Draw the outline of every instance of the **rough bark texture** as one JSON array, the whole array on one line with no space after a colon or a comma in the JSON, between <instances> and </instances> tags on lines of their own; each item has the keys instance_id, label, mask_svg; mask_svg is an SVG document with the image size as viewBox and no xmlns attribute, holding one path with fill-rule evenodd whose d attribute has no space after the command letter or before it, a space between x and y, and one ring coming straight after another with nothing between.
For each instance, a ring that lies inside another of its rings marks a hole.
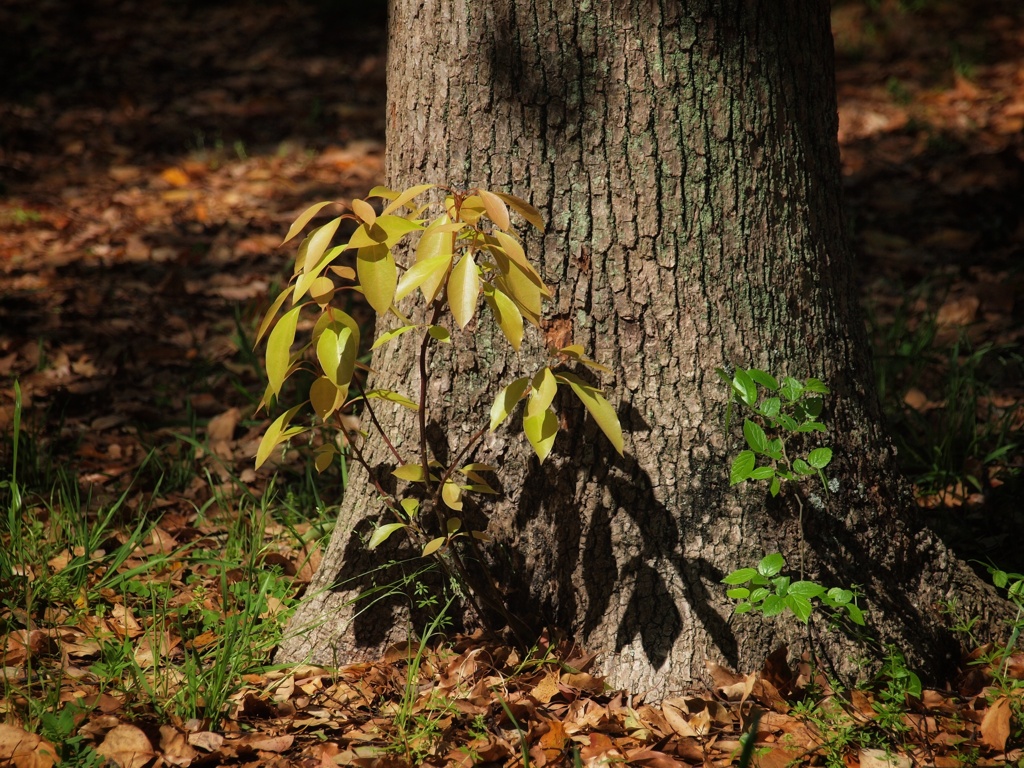
<instances>
[{"instance_id":1,"label":"rough bark texture","mask_svg":"<svg viewBox=\"0 0 1024 768\"><path fill-rule=\"evenodd\" d=\"M547 337L564 343L566 333L615 371L601 382L617 407L626 432L626 456L620 459L577 405L558 402L564 427L551 458L540 467L517 429L501 430L485 442L475 459L500 463L503 498L486 512L503 589L517 615L568 631L599 657L612 683L666 694L703 677L706 658L749 670L781 641L804 645L803 628L791 622L732 615L720 581L726 573L776 550L798 563L798 517L792 493L771 502L762 488L729 489L728 468L742 441L724 430L725 391L713 368L740 365L803 378L819 375L833 387L825 415L836 457L829 473L841 483L827 510L804 512L808 576L827 586L860 584L871 616L871 642L896 642L925 673L949 661L956 648L943 629L938 603L956 593L965 609L986 619L1001 611L991 592L929 532L920 528L881 425L855 292L854 265L843 230L831 40L827 5L820 3L727 3L672 0L392 0L390 23L387 174L393 188L429 181L510 191L542 207L550 224L544 236L526 241L556 295L545 311ZM391 575L360 576L382 561L361 544L378 515L378 503L356 474L328 552L280 657L342 663L378 655L383 644L406 637L404 600L391 597L360 613L348 602L356 591ZM443 461L480 424L499 385L535 370L543 338L512 354L485 320L457 339L453 357L432 357L430 441ZM411 335L373 360L381 384L415 390ZM842 671L867 652L828 632L820 639ZM411 419L387 412L408 449L416 443ZM385 451L371 448L372 462L388 462Z\"/></svg>"}]
</instances>

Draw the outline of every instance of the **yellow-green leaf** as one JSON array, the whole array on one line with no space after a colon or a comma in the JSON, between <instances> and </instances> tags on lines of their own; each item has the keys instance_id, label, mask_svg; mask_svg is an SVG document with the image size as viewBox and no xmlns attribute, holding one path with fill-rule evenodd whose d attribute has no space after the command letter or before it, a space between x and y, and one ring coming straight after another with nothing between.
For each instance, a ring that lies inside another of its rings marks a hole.
<instances>
[{"instance_id":1,"label":"yellow-green leaf","mask_svg":"<svg viewBox=\"0 0 1024 768\"><path fill-rule=\"evenodd\" d=\"M524 431L540 462L545 460L553 447L558 425L557 418L553 411L548 409L534 415L525 415L523 423Z\"/></svg>"},{"instance_id":2,"label":"yellow-green leaf","mask_svg":"<svg viewBox=\"0 0 1024 768\"><path fill-rule=\"evenodd\" d=\"M479 188L477 192L481 200L488 217L501 230L507 231L510 226L510 222L508 210L506 205L502 199L493 193Z\"/></svg>"},{"instance_id":3,"label":"yellow-green leaf","mask_svg":"<svg viewBox=\"0 0 1024 768\"><path fill-rule=\"evenodd\" d=\"M573 344L558 350L558 354L562 355L577 361L590 368L601 372L610 373L611 369L590 359L584 355L583 345Z\"/></svg>"},{"instance_id":4,"label":"yellow-green leaf","mask_svg":"<svg viewBox=\"0 0 1024 768\"><path fill-rule=\"evenodd\" d=\"M340 254L346 250L347 245L341 245L333 248L326 252L320 259L310 270L299 273L293 291L293 303L297 303L313 285L327 266L337 259Z\"/></svg>"},{"instance_id":5,"label":"yellow-green leaf","mask_svg":"<svg viewBox=\"0 0 1024 768\"><path fill-rule=\"evenodd\" d=\"M372 226L377 218L376 212L370 204L363 200L356 198L351 200L351 206L353 211L360 220L367 225Z\"/></svg>"},{"instance_id":6,"label":"yellow-green leaf","mask_svg":"<svg viewBox=\"0 0 1024 768\"><path fill-rule=\"evenodd\" d=\"M286 243L302 230L315 215L326 206L332 204L332 201L323 201L310 206L296 218L289 229L287 234L281 244Z\"/></svg>"},{"instance_id":7,"label":"yellow-green leaf","mask_svg":"<svg viewBox=\"0 0 1024 768\"><path fill-rule=\"evenodd\" d=\"M357 272L362 290L368 302L378 314L385 314L393 302L397 283L397 267L391 253L384 244L360 248L357 252Z\"/></svg>"},{"instance_id":8,"label":"yellow-green leaf","mask_svg":"<svg viewBox=\"0 0 1024 768\"><path fill-rule=\"evenodd\" d=\"M317 304L322 307L329 303L333 299L335 292L335 286L331 278L324 276L320 276L315 279L310 287L310 295Z\"/></svg>"},{"instance_id":9,"label":"yellow-green leaf","mask_svg":"<svg viewBox=\"0 0 1024 768\"><path fill-rule=\"evenodd\" d=\"M330 270L340 278L354 281L356 278L356 272L352 267L346 266L331 266Z\"/></svg>"},{"instance_id":10,"label":"yellow-green leaf","mask_svg":"<svg viewBox=\"0 0 1024 768\"><path fill-rule=\"evenodd\" d=\"M423 557L428 556L436 552L446 543L446 537L439 537L432 540L425 545L422 552Z\"/></svg>"},{"instance_id":11,"label":"yellow-green leaf","mask_svg":"<svg viewBox=\"0 0 1024 768\"><path fill-rule=\"evenodd\" d=\"M452 223L447 215L443 215L437 219L426 229L421 237L417 246L416 257L417 262L425 261L434 257L445 256L450 259L454 259L453 250L453 239L451 227L465 227L464 223L460 222ZM447 271L439 273L435 271L420 287L427 302L432 304L447 279Z\"/></svg>"},{"instance_id":12,"label":"yellow-green leaf","mask_svg":"<svg viewBox=\"0 0 1024 768\"><path fill-rule=\"evenodd\" d=\"M532 225L540 231L544 232L544 223L542 214L539 210L522 199L510 194L500 193L494 193L518 213Z\"/></svg>"},{"instance_id":13,"label":"yellow-green leaf","mask_svg":"<svg viewBox=\"0 0 1024 768\"><path fill-rule=\"evenodd\" d=\"M348 385L339 386L327 377L321 376L314 381L310 388L310 400L316 414L322 421L326 421L331 414L344 404L349 389Z\"/></svg>"},{"instance_id":14,"label":"yellow-green leaf","mask_svg":"<svg viewBox=\"0 0 1024 768\"><path fill-rule=\"evenodd\" d=\"M424 473L422 464L404 464L392 471L392 474L399 479L411 482L424 482Z\"/></svg>"},{"instance_id":15,"label":"yellow-green leaf","mask_svg":"<svg viewBox=\"0 0 1024 768\"><path fill-rule=\"evenodd\" d=\"M463 510L462 493L462 488L450 479L444 483L441 492L442 499L446 506L454 510L459 511Z\"/></svg>"},{"instance_id":16,"label":"yellow-green leaf","mask_svg":"<svg viewBox=\"0 0 1024 768\"><path fill-rule=\"evenodd\" d=\"M391 214L417 196L432 188L436 185L430 184L421 184L409 188L403 191L395 197L392 201L382 212L383 215ZM378 190L391 191L386 188L375 187L371 192L371 195L377 194L377 196L388 197L384 194L380 194Z\"/></svg>"},{"instance_id":17,"label":"yellow-green leaf","mask_svg":"<svg viewBox=\"0 0 1024 768\"><path fill-rule=\"evenodd\" d=\"M395 301L400 301L414 290L430 280L432 285L440 285L446 277L454 256L450 254L442 254L437 256L416 261L403 275L397 286Z\"/></svg>"},{"instance_id":18,"label":"yellow-green leaf","mask_svg":"<svg viewBox=\"0 0 1024 768\"><path fill-rule=\"evenodd\" d=\"M472 195L467 197L463 200L459 210L460 219L472 226L476 226L480 218L485 212L482 200L478 195ZM448 209L454 212L454 202Z\"/></svg>"},{"instance_id":19,"label":"yellow-green leaf","mask_svg":"<svg viewBox=\"0 0 1024 768\"><path fill-rule=\"evenodd\" d=\"M602 431L608 438L618 453L622 456L624 447L623 436L620 421L614 408L602 395L601 391L573 374L565 372L559 372L558 378L569 385L592 416Z\"/></svg>"},{"instance_id":20,"label":"yellow-green leaf","mask_svg":"<svg viewBox=\"0 0 1024 768\"><path fill-rule=\"evenodd\" d=\"M512 382L499 392L490 410L490 431L495 430L508 416L522 398L531 381L528 377L522 377Z\"/></svg>"},{"instance_id":21,"label":"yellow-green leaf","mask_svg":"<svg viewBox=\"0 0 1024 768\"><path fill-rule=\"evenodd\" d=\"M431 338L441 343L451 343L451 334L445 327L438 325L430 325L427 331Z\"/></svg>"},{"instance_id":22,"label":"yellow-green leaf","mask_svg":"<svg viewBox=\"0 0 1024 768\"><path fill-rule=\"evenodd\" d=\"M266 367L270 388L275 396L279 396L281 387L288 374L291 363L291 356L290 349L294 340L299 313L305 305L299 305L286 312L278 322L269 336L266 355Z\"/></svg>"},{"instance_id":23,"label":"yellow-green leaf","mask_svg":"<svg viewBox=\"0 0 1024 768\"><path fill-rule=\"evenodd\" d=\"M386 234L385 241L389 248L393 247L397 242L410 232L423 230L422 222L414 221L403 217L383 214L376 219L375 226L384 230Z\"/></svg>"},{"instance_id":24,"label":"yellow-green leaf","mask_svg":"<svg viewBox=\"0 0 1024 768\"><path fill-rule=\"evenodd\" d=\"M341 217L336 217L317 229L311 234L307 248L303 258L302 271L307 272L317 264L327 249L336 232L341 221Z\"/></svg>"},{"instance_id":25,"label":"yellow-green leaf","mask_svg":"<svg viewBox=\"0 0 1024 768\"><path fill-rule=\"evenodd\" d=\"M475 313L480 291L480 280L477 268L472 253L468 251L452 270L448 282L448 302L453 316L460 327L464 329L472 319Z\"/></svg>"},{"instance_id":26,"label":"yellow-green leaf","mask_svg":"<svg viewBox=\"0 0 1024 768\"><path fill-rule=\"evenodd\" d=\"M255 468L259 469L277 446L294 436L307 430L303 426L289 427L291 420L302 406L301 404L290 409L277 418L270 426L262 437L256 453Z\"/></svg>"},{"instance_id":27,"label":"yellow-green leaf","mask_svg":"<svg viewBox=\"0 0 1024 768\"><path fill-rule=\"evenodd\" d=\"M550 407L557 392L557 380L549 368L545 367L535 374L531 383L532 389L526 409L526 416L533 416L541 413Z\"/></svg>"},{"instance_id":28,"label":"yellow-green leaf","mask_svg":"<svg viewBox=\"0 0 1024 768\"><path fill-rule=\"evenodd\" d=\"M285 289L278 296L267 311L260 325L255 338L254 347L257 346L275 318L278 312L291 292L291 289Z\"/></svg>"},{"instance_id":29,"label":"yellow-green leaf","mask_svg":"<svg viewBox=\"0 0 1024 768\"><path fill-rule=\"evenodd\" d=\"M401 508L410 519L416 516L420 507L420 503L417 499L411 498L405 498L400 501Z\"/></svg>"},{"instance_id":30,"label":"yellow-green leaf","mask_svg":"<svg viewBox=\"0 0 1024 768\"><path fill-rule=\"evenodd\" d=\"M342 310L332 307L318 317L311 335L311 339L313 343L318 342L320 336L328 326L339 323L351 330L353 342L358 350L360 342L360 333L359 326L355 319Z\"/></svg>"},{"instance_id":31,"label":"yellow-green leaf","mask_svg":"<svg viewBox=\"0 0 1024 768\"><path fill-rule=\"evenodd\" d=\"M515 303L500 290L493 290L485 292L485 300L490 308L503 334L516 351L519 351L524 334L523 317Z\"/></svg>"},{"instance_id":32,"label":"yellow-green leaf","mask_svg":"<svg viewBox=\"0 0 1024 768\"><path fill-rule=\"evenodd\" d=\"M383 389L375 389L365 393L365 398L370 399L381 399L395 403L414 411L418 411L419 407L415 402L406 396L394 391Z\"/></svg>"},{"instance_id":33,"label":"yellow-green leaf","mask_svg":"<svg viewBox=\"0 0 1024 768\"><path fill-rule=\"evenodd\" d=\"M446 522L446 529L448 536L452 536L460 530L463 521L457 517L450 517Z\"/></svg>"},{"instance_id":34,"label":"yellow-green leaf","mask_svg":"<svg viewBox=\"0 0 1024 768\"><path fill-rule=\"evenodd\" d=\"M525 318L534 326L539 326L543 293L533 281L515 265L512 264L507 274L493 278L495 289L500 290L513 300Z\"/></svg>"},{"instance_id":35,"label":"yellow-green leaf","mask_svg":"<svg viewBox=\"0 0 1024 768\"><path fill-rule=\"evenodd\" d=\"M371 351L412 330L416 329L419 326L411 325L404 325L380 335L369 349Z\"/></svg>"},{"instance_id":36,"label":"yellow-green leaf","mask_svg":"<svg viewBox=\"0 0 1024 768\"><path fill-rule=\"evenodd\" d=\"M315 467L320 474L325 471L330 467L333 462L334 458L338 453L337 448L331 443L325 443L314 449L315 461Z\"/></svg>"},{"instance_id":37,"label":"yellow-green leaf","mask_svg":"<svg viewBox=\"0 0 1024 768\"><path fill-rule=\"evenodd\" d=\"M400 196L398 192L386 186L380 185L375 185L366 196L368 197L380 197L389 200L393 200Z\"/></svg>"},{"instance_id":38,"label":"yellow-green leaf","mask_svg":"<svg viewBox=\"0 0 1024 768\"><path fill-rule=\"evenodd\" d=\"M316 349L317 359L327 379L337 387L346 387L350 384L355 365L358 350L353 338L352 330L342 322L334 321L324 328L318 339Z\"/></svg>"},{"instance_id":39,"label":"yellow-green leaf","mask_svg":"<svg viewBox=\"0 0 1024 768\"><path fill-rule=\"evenodd\" d=\"M396 531L407 527L402 523L389 523L379 526L373 533L368 543L368 547L371 551L379 546Z\"/></svg>"}]
</instances>

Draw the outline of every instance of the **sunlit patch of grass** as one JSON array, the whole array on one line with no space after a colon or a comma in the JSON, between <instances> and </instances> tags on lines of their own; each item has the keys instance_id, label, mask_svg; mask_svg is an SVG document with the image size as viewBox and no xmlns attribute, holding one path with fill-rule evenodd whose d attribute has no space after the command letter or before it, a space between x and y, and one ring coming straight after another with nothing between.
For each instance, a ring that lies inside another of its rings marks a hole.
<instances>
[{"instance_id":1,"label":"sunlit patch of grass","mask_svg":"<svg viewBox=\"0 0 1024 768\"><path fill-rule=\"evenodd\" d=\"M225 467L216 475L205 473L206 491L185 503L176 489L195 484L199 454L212 455L192 434L182 437L180 452L151 453L119 495L103 501L82 490L72 468L60 465L45 474L37 469L47 465L47 443L23 429L21 393L17 386L13 431L4 441L12 472L0 485L0 718L17 723L60 746L61 760L76 765L103 764L91 747L76 736L78 726L101 705L127 716L156 718L160 722L197 721L215 729L267 666L296 602L297 586L292 555L316 548L328 533L326 505L317 497L310 477L302 485L255 494Z\"/></svg>"}]
</instances>

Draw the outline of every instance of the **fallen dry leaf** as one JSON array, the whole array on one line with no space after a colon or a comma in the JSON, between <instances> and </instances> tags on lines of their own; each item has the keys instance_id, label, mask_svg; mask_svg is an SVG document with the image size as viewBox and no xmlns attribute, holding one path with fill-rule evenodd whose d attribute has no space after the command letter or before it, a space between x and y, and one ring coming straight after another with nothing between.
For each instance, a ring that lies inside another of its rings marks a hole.
<instances>
[{"instance_id":1,"label":"fallen dry leaf","mask_svg":"<svg viewBox=\"0 0 1024 768\"><path fill-rule=\"evenodd\" d=\"M108 732L104 740L96 749L99 754L110 759L121 768L142 768L155 757L152 745L143 731L135 726L121 723Z\"/></svg>"}]
</instances>

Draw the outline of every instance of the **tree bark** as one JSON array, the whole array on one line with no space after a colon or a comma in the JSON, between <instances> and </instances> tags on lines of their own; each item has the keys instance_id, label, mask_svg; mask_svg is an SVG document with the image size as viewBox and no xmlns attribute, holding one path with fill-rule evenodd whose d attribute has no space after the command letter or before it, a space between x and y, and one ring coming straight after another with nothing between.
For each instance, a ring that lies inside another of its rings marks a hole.
<instances>
[{"instance_id":1,"label":"tree bark","mask_svg":"<svg viewBox=\"0 0 1024 768\"><path fill-rule=\"evenodd\" d=\"M706 660L752 669L781 642L805 646L804 630L796 621L732 614L721 580L727 572L780 550L794 569L799 560L800 516L794 491L771 500L763 487L728 487L729 463L742 446L735 428L727 435L724 414L729 393L713 371L718 366L758 367L779 376L822 377L832 388L824 416L835 456L828 473L840 482L826 509L803 511L807 576L828 587L859 585L869 617L868 650L835 632L821 632L818 641L844 674L877 643L895 643L925 674L947 669L958 648L945 629L939 603L957 595L963 610L990 622L1004 612L994 594L921 523L881 426L868 350L856 300L855 264L844 233L831 36L827 4L685 2L681 0L392 0L388 65L387 181L396 189L427 181L513 192L546 211L547 233L526 242L555 295L545 311L544 332L515 355L485 319L431 358L430 399L431 445L443 462L483 422L498 387L534 370L546 343L574 340L614 372L600 382L619 412L626 436L625 457L619 457L578 405L556 400L563 426L550 459L540 466L516 426L489 435L474 459L500 464L502 495L493 506L475 511L498 541L488 549L513 614L566 631L598 656L612 684L655 693L675 692L704 678ZM407 637L408 599L391 595L361 613L353 594L414 567L415 562L366 576L382 559L362 544L380 513L376 495L354 472L331 544L278 658L338 663L376 657L387 643ZM376 355L377 385L415 391L414 339ZM409 448L418 440L409 416L383 413ZM372 465L386 465L390 455L371 441L367 455Z\"/></svg>"}]
</instances>

